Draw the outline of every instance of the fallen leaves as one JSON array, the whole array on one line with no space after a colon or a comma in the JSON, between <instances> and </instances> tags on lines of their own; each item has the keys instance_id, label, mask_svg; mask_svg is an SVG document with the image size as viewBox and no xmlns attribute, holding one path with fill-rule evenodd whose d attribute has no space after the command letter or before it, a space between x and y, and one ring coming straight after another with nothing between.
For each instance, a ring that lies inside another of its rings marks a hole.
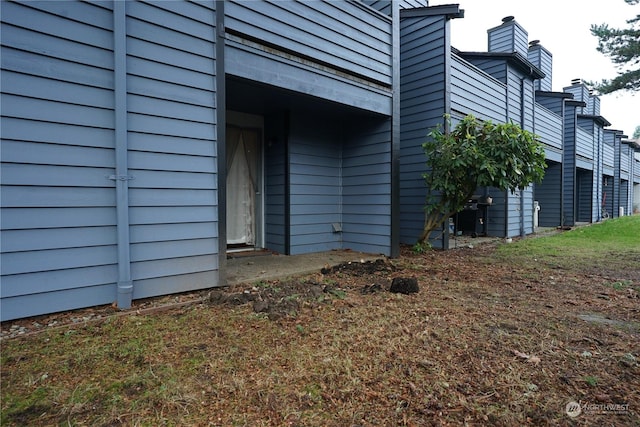
<instances>
[{"instance_id":1,"label":"fallen leaves","mask_svg":"<svg viewBox=\"0 0 640 427\"><path fill-rule=\"evenodd\" d=\"M86 317L84 312L70 313L67 322L76 332L67 335L59 330L2 342L2 412L9 425L50 425L67 423L72 410L74 424L93 425L127 424L252 425L416 425L567 425L570 421L563 407L571 398L606 405L640 401L640 341L635 330L621 327L623 323L575 321L585 313L593 313L595 303L602 317L632 323L637 317L637 299L626 298L627 290L607 289L615 303L595 298L612 279L570 270L558 271L551 284L538 278L550 274L536 263L534 271L518 264L498 262L489 247L412 255L408 249L400 259L377 264L353 262L320 274L254 283L216 291L225 295L163 312L140 312L135 318L109 317L104 321L80 329L72 319ZM408 297L387 292L394 276L415 276L421 284L420 294ZM282 314L271 317L255 309L250 295L259 295ZM60 396L55 405L46 397L34 401L33 387L47 387L48 396ZM640 425L640 415L630 410L619 423ZM80 391L90 391L85 410L75 406ZM634 284L640 272L630 267L625 273ZM596 413L589 422L598 426L613 418L599 419ZM63 322L60 313L39 323ZM189 403L192 395L204 396L197 404ZM18 325L28 327L36 319L26 319ZM29 408L11 402L28 402Z\"/></svg>"},{"instance_id":2,"label":"fallen leaves","mask_svg":"<svg viewBox=\"0 0 640 427\"><path fill-rule=\"evenodd\" d=\"M529 355L525 353L521 352L517 350L512 350L513 354L519 358L527 360L528 363L531 363L537 365L541 362L541 359L537 356L533 355Z\"/></svg>"}]
</instances>

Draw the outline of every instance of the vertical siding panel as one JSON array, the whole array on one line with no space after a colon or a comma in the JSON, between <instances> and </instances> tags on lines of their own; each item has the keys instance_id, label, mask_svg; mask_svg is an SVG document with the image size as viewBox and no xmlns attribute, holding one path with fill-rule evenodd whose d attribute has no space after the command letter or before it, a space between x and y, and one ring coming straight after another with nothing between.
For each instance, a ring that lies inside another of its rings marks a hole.
<instances>
[{"instance_id":1,"label":"vertical siding panel","mask_svg":"<svg viewBox=\"0 0 640 427\"><path fill-rule=\"evenodd\" d=\"M577 109L578 103L571 101L566 101L566 111L564 117L564 139L563 162L563 211L562 215L563 221L562 226L574 226L576 221L577 175L576 153L577 137Z\"/></svg>"},{"instance_id":2,"label":"vertical siding panel","mask_svg":"<svg viewBox=\"0 0 640 427\"><path fill-rule=\"evenodd\" d=\"M620 205L620 201L621 163L621 146L620 137L617 131L612 131L608 133L610 133L612 138L614 149L614 165L613 188L613 208L611 213L609 214L613 217L618 217L618 208Z\"/></svg>"},{"instance_id":3,"label":"vertical siding panel","mask_svg":"<svg viewBox=\"0 0 640 427\"><path fill-rule=\"evenodd\" d=\"M447 21L444 17L402 19L400 33L401 41L400 64L400 118L401 124L400 167L400 243L414 244L423 230L424 216L424 205L426 201L426 188L422 174L425 172L425 159L422 144L431 128L435 128L438 124L443 125L443 115L447 112L448 106L446 87L450 53L449 41L447 37Z\"/></svg>"}]
</instances>

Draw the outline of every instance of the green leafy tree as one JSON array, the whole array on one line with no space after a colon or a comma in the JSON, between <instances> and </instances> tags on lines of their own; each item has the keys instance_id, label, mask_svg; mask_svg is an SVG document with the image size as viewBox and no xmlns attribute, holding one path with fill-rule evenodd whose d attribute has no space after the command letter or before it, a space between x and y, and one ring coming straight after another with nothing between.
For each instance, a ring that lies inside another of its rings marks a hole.
<instances>
[{"instance_id":1,"label":"green leafy tree","mask_svg":"<svg viewBox=\"0 0 640 427\"><path fill-rule=\"evenodd\" d=\"M619 29L611 28L606 24L596 25L591 25L591 33L598 38L598 51L611 58L612 62L619 68L618 76L610 80L605 79L599 83L591 83L595 90L602 94L612 93L621 90L635 91L640 90L640 15L636 15L636 17L626 21L630 28ZM630 5L637 5L640 0L623 0Z\"/></svg>"},{"instance_id":2,"label":"green leafy tree","mask_svg":"<svg viewBox=\"0 0 640 427\"><path fill-rule=\"evenodd\" d=\"M472 115L468 115L450 132L443 132L441 125L430 132L423 148L427 158L427 172L423 174L428 192L423 231L417 244L425 244L434 230L439 229L450 216L462 210L465 204L472 196L478 187L493 187L514 192L518 189L523 189L534 182L541 182L546 168L544 149L534 134L522 129L514 123L495 124L490 121L480 122ZM445 116L445 120L450 123L449 116Z\"/></svg>"},{"instance_id":3,"label":"green leafy tree","mask_svg":"<svg viewBox=\"0 0 640 427\"><path fill-rule=\"evenodd\" d=\"M636 128L633 134L633 139L640 139L640 125L638 126L636 126Z\"/></svg>"}]
</instances>

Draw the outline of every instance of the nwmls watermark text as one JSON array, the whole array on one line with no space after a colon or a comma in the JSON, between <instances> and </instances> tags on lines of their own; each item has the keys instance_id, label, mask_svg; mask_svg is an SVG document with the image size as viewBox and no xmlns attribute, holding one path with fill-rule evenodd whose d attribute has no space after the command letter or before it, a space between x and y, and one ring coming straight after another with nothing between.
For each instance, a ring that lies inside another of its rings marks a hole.
<instances>
[{"instance_id":1,"label":"nwmls watermark text","mask_svg":"<svg viewBox=\"0 0 640 427\"><path fill-rule=\"evenodd\" d=\"M624 414L629 412L629 403L594 403L584 402L580 400L579 402L572 401L568 403L565 408L565 412L569 417L574 418L583 415L596 415L600 414L615 415Z\"/></svg>"},{"instance_id":2,"label":"nwmls watermark text","mask_svg":"<svg viewBox=\"0 0 640 427\"><path fill-rule=\"evenodd\" d=\"M580 401L581 408L584 414L621 414L625 413L629 411L629 403L622 404L612 403L588 403Z\"/></svg>"}]
</instances>

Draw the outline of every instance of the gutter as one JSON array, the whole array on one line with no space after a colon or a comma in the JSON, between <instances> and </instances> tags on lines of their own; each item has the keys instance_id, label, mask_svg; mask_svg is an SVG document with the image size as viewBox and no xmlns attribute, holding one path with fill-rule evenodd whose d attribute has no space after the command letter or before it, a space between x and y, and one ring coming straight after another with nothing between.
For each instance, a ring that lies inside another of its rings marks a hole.
<instances>
[{"instance_id":1,"label":"gutter","mask_svg":"<svg viewBox=\"0 0 640 427\"><path fill-rule=\"evenodd\" d=\"M216 1L215 5L216 25L215 53L216 91L216 102L217 162L218 213L218 271L220 284L226 283L227 275L227 222L226 207L227 193L226 180L227 176L226 163L226 95L225 60L225 41L226 37L224 1Z\"/></svg>"},{"instance_id":2,"label":"gutter","mask_svg":"<svg viewBox=\"0 0 640 427\"><path fill-rule=\"evenodd\" d=\"M524 100L525 94L525 86L524 82L526 77L522 77L520 83L520 94L521 106L520 117L521 129L525 130L524 129L525 125L525 104ZM520 192L520 236L523 237L527 234L525 232L524 215L524 210L525 206L524 199L524 188Z\"/></svg>"},{"instance_id":3,"label":"gutter","mask_svg":"<svg viewBox=\"0 0 640 427\"><path fill-rule=\"evenodd\" d=\"M128 175L127 111L126 64L127 49L126 42L126 2L113 2L114 11L113 15L114 23L114 72L115 120L115 154L116 174L108 177L115 181L116 191L116 213L118 274L117 291L117 298L116 302L119 309L130 309L133 293L133 282L131 276L130 240L129 231L129 208L128 181L134 178Z\"/></svg>"}]
</instances>

